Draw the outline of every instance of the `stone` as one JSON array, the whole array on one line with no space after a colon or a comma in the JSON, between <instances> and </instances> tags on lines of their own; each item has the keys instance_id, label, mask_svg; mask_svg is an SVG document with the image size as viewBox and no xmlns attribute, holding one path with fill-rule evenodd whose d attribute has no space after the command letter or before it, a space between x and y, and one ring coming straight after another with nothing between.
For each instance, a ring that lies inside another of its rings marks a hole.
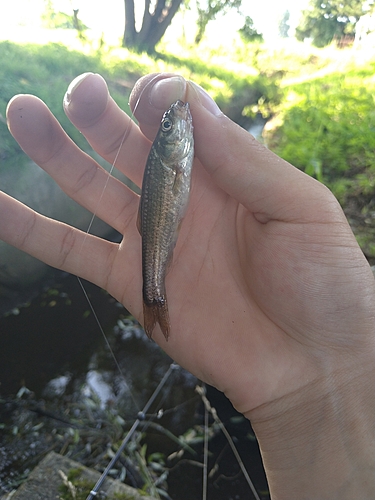
<instances>
[{"instance_id":1,"label":"stone","mask_svg":"<svg viewBox=\"0 0 375 500\"><path fill-rule=\"evenodd\" d=\"M67 477L70 471L80 471L79 480L95 485L100 476L99 472L88 468L64 456L58 454L54 452L50 452L31 473L26 481L15 491L4 497L4 500L60 500L62 496L61 488L65 480L65 485L68 485ZM135 489L116 480L107 477L100 491L104 493L107 500L114 498L118 500L156 500L155 498L141 494ZM99 493L97 499L104 498Z\"/></svg>"}]
</instances>

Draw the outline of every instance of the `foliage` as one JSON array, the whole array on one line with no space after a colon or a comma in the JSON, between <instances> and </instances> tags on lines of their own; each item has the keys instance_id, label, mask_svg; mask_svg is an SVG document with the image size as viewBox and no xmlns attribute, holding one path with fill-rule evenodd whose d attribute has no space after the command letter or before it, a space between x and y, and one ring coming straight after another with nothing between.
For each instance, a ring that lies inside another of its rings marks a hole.
<instances>
[{"instance_id":1,"label":"foliage","mask_svg":"<svg viewBox=\"0 0 375 500\"><path fill-rule=\"evenodd\" d=\"M313 78L291 86L286 90L284 110L278 118L282 124L273 133L271 142L279 154L311 175L316 175L330 185L344 176L351 179L371 167L375 169L375 117L374 96L375 84L370 82L375 67L375 63L361 71L353 70L344 74L336 72L321 78ZM367 85L364 80L364 71L367 75Z\"/></svg>"},{"instance_id":2,"label":"foliage","mask_svg":"<svg viewBox=\"0 0 375 500\"><path fill-rule=\"evenodd\" d=\"M48 100L49 104L63 124L68 122L62 111L61 100L69 80L84 70L90 68L90 61L81 54L73 54L64 47L56 45L49 45L42 47L30 45L26 47L18 46L9 42L1 42L0 51L2 63L0 70L0 114L4 119L7 102L17 93L32 93L44 100ZM0 125L0 157L3 161L7 159L11 160L15 155L20 153L19 147L10 136L4 120ZM74 139L82 141L74 131L70 130ZM50 92L53 87L54 91Z\"/></svg>"},{"instance_id":3,"label":"foliage","mask_svg":"<svg viewBox=\"0 0 375 500\"><path fill-rule=\"evenodd\" d=\"M109 406L103 409L99 398L93 390L89 395L65 394L51 398L47 396L44 400L37 400L34 393L23 386L15 398L0 399L0 408L6 417L2 430L2 452L7 454L13 451L9 464L9 468L13 461L20 461L18 468L22 474L19 478L13 473L6 481L8 487L17 487L34 466L48 453L52 450L83 464L92 469L104 469L121 444L124 437L133 422L123 420L117 408ZM113 466L112 473L116 472L118 479L127 484L136 482L139 489L134 495L119 494L116 498L122 499L135 500L150 493L156 498L160 498L159 494L166 490L167 467L164 462L164 456L160 453L148 453L146 444L147 434L137 432L129 442L124 453L126 459L120 460ZM83 474L83 468L71 469L66 477L62 472L62 483L60 487L61 500L85 500L95 484ZM175 436L177 451L181 445L186 447L186 443ZM165 429L160 424L161 432Z\"/></svg>"},{"instance_id":4,"label":"foliage","mask_svg":"<svg viewBox=\"0 0 375 500\"><path fill-rule=\"evenodd\" d=\"M0 69L0 160L2 164L22 164L22 153L18 145L10 135L6 125L5 114L7 104L14 95L22 93L28 93L33 94L45 101L71 137L76 142L83 148L89 150L88 146L82 135L70 122L63 111L62 100L69 84L76 76L86 71L99 72L105 76L109 74L101 60L100 54L93 54L88 56L76 51L72 51L60 44L50 44L42 46L30 44L24 46L6 42L0 42L0 58L2 62ZM128 109L128 103L129 88L121 89L118 85L111 88L116 99L124 110ZM132 67L131 61L129 67L130 71ZM142 73L136 73L138 77Z\"/></svg>"},{"instance_id":5,"label":"foliage","mask_svg":"<svg viewBox=\"0 0 375 500\"><path fill-rule=\"evenodd\" d=\"M290 84L286 87L282 106L267 135L268 144L277 154L329 186L342 204L364 250L369 257L375 257L375 248L373 241L375 230L375 223L371 214L374 213L375 185L375 81L373 77L375 66L374 61L363 67L348 66L345 72L334 71L323 77L308 77L304 81Z\"/></svg>"},{"instance_id":6,"label":"foliage","mask_svg":"<svg viewBox=\"0 0 375 500\"><path fill-rule=\"evenodd\" d=\"M254 24L252 18L248 16L245 17L245 22L243 26L239 31L241 37L244 42L252 42L256 41L261 42L263 41L263 37L262 34L258 33L254 26Z\"/></svg>"},{"instance_id":7,"label":"foliage","mask_svg":"<svg viewBox=\"0 0 375 500\"><path fill-rule=\"evenodd\" d=\"M53 5L53 0L45 0L45 6L44 11L41 17L43 23L43 27L50 29L58 29L56 28L65 29L73 29L75 28L73 20L73 16L69 15L64 12L56 11Z\"/></svg>"},{"instance_id":8,"label":"foliage","mask_svg":"<svg viewBox=\"0 0 375 500\"><path fill-rule=\"evenodd\" d=\"M197 33L195 39L196 44L200 43L203 37L206 27L208 23L216 18L218 14L224 15L229 10L234 8L238 10L242 4L242 0L196 0L198 14L197 27Z\"/></svg>"},{"instance_id":9,"label":"foliage","mask_svg":"<svg viewBox=\"0 0 375 500\"><path fill-rule=\"evenodd\" d=\"M318 47L323 47L331 43L334 39L339 40L346 35L354 38L356 24L361 16L366 13L370 5L373 6L373 1L368 2L363 0L349 0L345 2L341 0L326 0L323 2L320 0L311 0L308 9L303 11L302 20L296 31L296 38L301 41L307 38L311 38L314 45Z\"/></svg>"}]
</instances>

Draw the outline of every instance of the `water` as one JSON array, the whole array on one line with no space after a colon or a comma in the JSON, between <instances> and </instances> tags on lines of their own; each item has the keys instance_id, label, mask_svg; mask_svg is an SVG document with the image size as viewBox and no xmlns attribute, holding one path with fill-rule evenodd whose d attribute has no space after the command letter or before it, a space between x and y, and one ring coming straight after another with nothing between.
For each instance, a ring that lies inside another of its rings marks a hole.
<instances>
[{"instance_id":1,"label":"water","mask_svg":"<svg viewBox=\"0 0 375 500\"><path fill-rule=\"evenodd\" d=\"M72 276L62 280L52 288L41 293L28 307L22 308L19 312L0 319L0 420L4 425L0 448L0 492L8 491L22 479L51 448L100 470L109 462L108 449L114 449L136 417L136 411L150 395L171 361L156 344L148 340L139 326L130 319L126 310L107 294L89 283L84 284L125 375L125 380L119 374L81 290L76 278ZM181 371L159 404L165 410L162 418L154 418L153 425L136 438L147 444L147 454L162 453L167 478L162 486L173 500L195 500L202 497L203 431L203 407L194 389L197 380L185 371ZM251 499L252 495L226 440L214 424L210 422L210 441L208 499ZM208 396L233 438L248 471L262 499L268 498L266 481L257 445L248 421L236 412L228 400L216 390L208 388ZM135 451L128 450L117 466L117 475L126 475L126 481L133 486L142 487L143 478L139 476L139 465L134 461ZM181 452L181 446L168 437L167 430L178 436L187 432L189 445L196 454L187 451ZM28 388L19 397L15 397L22 387ZM138 371L138 379L131 374Z\"/></svg>"}]
</instances>

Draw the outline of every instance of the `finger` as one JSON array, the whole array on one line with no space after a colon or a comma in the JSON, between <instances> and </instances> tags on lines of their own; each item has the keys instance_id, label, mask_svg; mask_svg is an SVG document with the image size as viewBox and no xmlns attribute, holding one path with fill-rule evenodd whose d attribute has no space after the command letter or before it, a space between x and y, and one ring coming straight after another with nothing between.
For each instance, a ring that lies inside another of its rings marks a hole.
<instances>
[{"instance_id":1,"label":"finger","mask_svg":"<svg viewBox=\"0 0 375 500\"><path fill-rule=\"evenodd\" d=\"M193 119L197 130L196 139L196 154L219 186L245 206L262 224L270 221L299 222L322 221L331 210L342 213L338 204L326 187L279 157L259 142L249 133L221 113L207 93L193 82L189 82L185 99L191 103Z\"/></svg>"},{"instance_id":2,"label":"finger","mask_svg":"<svg viewBox=\"0 0 375 500\"><path fill-rule=\"evenodd\" d=\"M90 157L79 149L63 130L58 122L44 103L34 96L20 95L11 100L7 109L7 117L9 129L24 151L53 178L70 197L88 209L117 230L123 233L128 224L132 221L137 211L138 197L133 193L122 183L110 175Z\"/></svg>"},{"instance_id":3,"label":"finger","mask_svg":"<svg viewBox=\"0 0 375 500\"><path fill-rule=\"evenodd\" d=\"M141 257L139 235L135 227L128 238L124 238L120 245L83 232L66 224L48 218L37 213L20 202L0 191L0 239L42 261L51 266L68 272L85 279L108 291L139 319L142 310L141 301Z\"/></svg>"},{"instance_id":4,"label":"finger","mask_svg":"<svg viewBox=\"0 0 375 500\"><path fill-rule=\"evenodd\" d=\"M53 220L41 215L4 193L0 192L0 211L2 215L0 223L0 239L56 268L78 275L95 283L101 287L105 284L108 273L107 266L111 266L118 245L85 233L68 225Z\"/></svg>"},{"instance_id":5,"label":"finger","mask_svg":"<svg viewBox=\"0 0 375 500\"><path fill-rule=\"evenodd\" d=\"M179 99L184 100L186 96L187 86L187 82L183 77L169 73L156 73L146 75L138 80L133 89L129 99L129 103L133 112L139 123L139 126L145 136L152 142L158 129L162 117L164 113L171 105Z\"/></svg>"},{"instance_id":6,"label":"finger","mask_svg":"<svg viewBox=\"0 0 375 500\"><path fill-rule=\"evenodd\" d=\"M143 169L147 159L151 144L139 130L138 126L131 120L125 112L120 109L110 95L104 79L99 74L86 73L76 78L70 85L64 97L64 110L70 120L83 134L96 152L111 164L113 164L139 186L140 185L143 173Z\"/></svg>"},{"instance_id":7,"label":"finger","mask_svg":"<svg viewBox=\"0 0 375 500\"><path fill-rule=\"evenodd\" d=\"M194 83L188 81L184 90L177 78L172 78L168 75L161 74L158 79L149 75L140 80L133 92L130 99L131 106L138 103L135 113L144 134L149 137L153 136L160 120L160 114L171 105L170 94L175 99L177 90L181 93L177 98L189 102L193 118L195 145L195 154L218 185L252 212L260 222L265 223L271 220L290 221L299 221L332 220L332 216L342 223L343 217L342 211L332 194L321 184L280 158L254 139L252 135L241 128L221 113L218 107L206 92Z\"/></svg>"}]
</instances>

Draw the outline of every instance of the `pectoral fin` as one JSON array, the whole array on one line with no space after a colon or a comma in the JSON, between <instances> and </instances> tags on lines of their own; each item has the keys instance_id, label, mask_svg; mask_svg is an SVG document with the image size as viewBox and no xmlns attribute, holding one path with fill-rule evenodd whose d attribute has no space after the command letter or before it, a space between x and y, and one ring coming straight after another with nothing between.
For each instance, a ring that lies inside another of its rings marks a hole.
<instances>
[{"instance_id":1,"label":"pectoral fin","mask_svg":"<svg viewBox=\"0 0 375 500\"><path fill-rule=\"evenodd\" d=\"M180 191L181 186L183 182L183 177L184 173L182 169L177 168L176 170L175 168L175 175L174 182L172 187L172 191L174 195L178 195Z\"/></svg>"}]
</instances>

